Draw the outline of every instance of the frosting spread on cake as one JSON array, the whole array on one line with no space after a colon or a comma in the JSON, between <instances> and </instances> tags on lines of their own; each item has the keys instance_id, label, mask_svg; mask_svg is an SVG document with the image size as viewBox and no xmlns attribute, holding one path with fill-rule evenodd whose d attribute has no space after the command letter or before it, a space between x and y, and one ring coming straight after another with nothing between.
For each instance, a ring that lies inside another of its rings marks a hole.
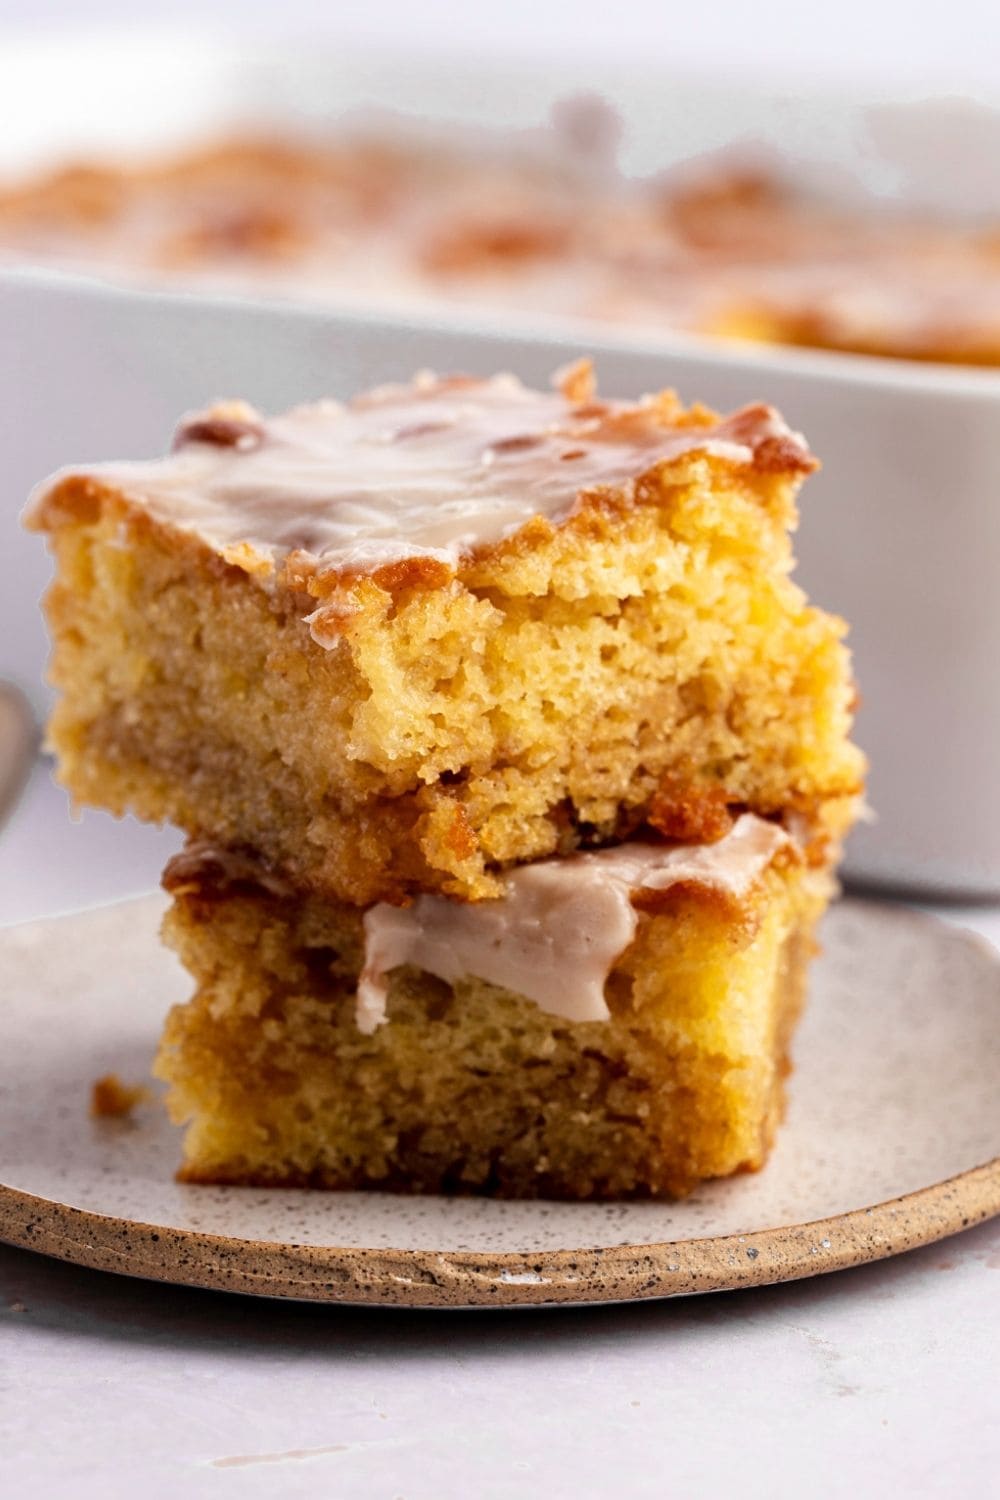
<instances>
[{"instance_id":1,"label":"frosting spread on cake","mask_svg":"<svg viewBox=\"0 0 1000 1500\"><path fill-rule=\"evenodd\" d=\"M370 1034L385 1021L388 973L407 963L451 983L472 976L529 998L546 1011L573 1022L606 1020L610 1017L603 989L612 966L633 941L639 919L631 897L637 892L661 892L679 884L692 884L738 899L744 897L790 838L781 828L754 815L744 813L724 838L713 844L670 845L641 841L515 867L504 876L505 894L498 899L464 905L436 895L421 895L408 907L377 904L364 915L365 961L357 991L357 1023L363 1033Z\"/></svg>"},{"instance_id":2,"label":"frosting spread on cake","mask_svg":"<svg viewBox=\"0 0 1000 1500\"><path fill-rule=\"evenodd\" d=\"M407 964L452 983L464 977L478 978L534 1001L543 1010L573 1022L608 1020L604 989L608 974L635 937L639 917L632 897L685 885L743 900L781 850L796 847L796 839L782 827L748 812L738 817L727 834L716 842L677 844L638 839L592 851L553 857L512 868L503 875L504 895L472 904L425 893L406 906L376 903L363 915L364 959L357 991L356 1011L359 1030L369 1035L385 1022L389 973ZM163 884L172 894L225 895L238 890L259 890L278 900L296 899L295 889L251 854L196 839L168 863Z\"/></svg>"},{"instance_id":3,"label":"frosting spread on cake","mask_svg":"<svg viewBox=\"0 0 1000 1500\"><path fill-rule=\"evenodd\" d=\"M116 492L161 523L196 536L229 561L267 578L291 556L306 575L349 577L413 558L426 558L453 567L465 556L509 537L538 515L556 524L570 516L583 496L606 487L627 491L658 465L703 452L737 466L807 471L815 465L804 443L769 406L753 405L721 419L700 411L686 413L672 397L652 397L635 404L594 399L579 366L566 388L582 391L584 399L528 389L510 375L486 379L419 377L410 385L384 387L345 405L327 400L267 419L243 403L230 403L186 419L173 452L162 459L62 471L37 491L28 515L42 524L47 502L68 479L91 480Z\"/></svg>"}]
</instances>

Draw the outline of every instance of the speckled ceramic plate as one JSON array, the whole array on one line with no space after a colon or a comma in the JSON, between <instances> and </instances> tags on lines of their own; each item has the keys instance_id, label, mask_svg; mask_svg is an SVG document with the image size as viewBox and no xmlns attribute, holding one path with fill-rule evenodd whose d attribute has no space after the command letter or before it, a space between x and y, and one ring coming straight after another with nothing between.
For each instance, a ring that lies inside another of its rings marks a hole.
<instances>
[{"instance_id":1,"label":"speckled ceramic plate","mask_svg":"<svg viewBox=\"0 0 1000 1500\"><path fill-rule=\"evenodd\" d=\"M112 1071L128 1082L145 1081L165 1008L186 993L187 979L156 940L161 901L149 899L0 932L0 1238L81 1264L161 1280L265 1295L340 1302L452 1307L604 1301L675 1295L780 1281L847 1267L930 1242L1000 1211L1000 958L980 939L902 909L848 901L828 915L809 1007L797 1041L788 1118L766 1171L705 1186L681 1204L577 1205L181 1186L172 1180L180 1143L155 1095L130 1118L91 1120L87 1111L92 1080Z\"/></svg>"}]
</instances>

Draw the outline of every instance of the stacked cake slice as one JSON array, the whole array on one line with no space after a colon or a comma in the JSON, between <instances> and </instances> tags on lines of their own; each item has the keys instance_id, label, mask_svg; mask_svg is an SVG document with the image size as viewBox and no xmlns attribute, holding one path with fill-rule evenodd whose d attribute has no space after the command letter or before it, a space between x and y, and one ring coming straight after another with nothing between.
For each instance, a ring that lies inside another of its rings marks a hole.
<instances>
[{"instance_id":1,"label":"stacked cake slice","mask_svg":"<svg viewBox=\"0 0 1000 1500\"><path fill-rule=\"evenodd\" d=\"M586 364L541 394L511 379L431 378L266 419L238 402L186 420L167 459L61 472L34 497L30 522L50 533L59 569L49 600L60 701L50 731L65 783L78 800L181 825L193 840L164 877L174 900L165 931L198 981L195 997L170 1016L159 1060L176 1117L189 1122L184 1176L196 1180L464 1189L576 1196L683 1192L699 1179L762 1163L781 1107L781 1080L815 922L829 896L840 842L858 808L863 764L849 737L853 693L841 622L810 606L790 578L795 489L814 464L802 441L763 405L722 418L666 394L633 404L598 399Z\"/></svg>"}]
</instances>

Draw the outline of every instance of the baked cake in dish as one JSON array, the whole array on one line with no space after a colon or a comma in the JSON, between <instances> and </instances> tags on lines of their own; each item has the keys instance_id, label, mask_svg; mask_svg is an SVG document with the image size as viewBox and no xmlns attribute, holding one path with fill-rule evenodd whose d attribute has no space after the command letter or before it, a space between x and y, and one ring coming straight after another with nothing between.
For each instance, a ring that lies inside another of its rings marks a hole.
<instances>
[{"instance_id":1,"label":"baked cake in dish","mask_svg":"<svg viewBox=\"0 0 1000 1500\"><path fill-rule=\"evenodd\" d=\"M789 1038L803 998L814 925L831 892L830 874L809 866L792 838L776 824L744 813L715 844L681 845L642 841L519 867L504 876L499 898L471 904L425 894L408 906L377 905L364 911L316 896L302 897L249 857L194 844L169 865L164 882L174 898L164 932L197 982L196 994L168 1018L157 1065L174 1119L187 1125L182 1177L185 1181L463 1191L576 1198L684 1194L699 1180L762 1165L780 1115Z\"/></svg>"},{"instance_id":2,"label":"baked cake in dish","mask_svg":"<svg viewBox=\"0 0 1000 1500\"><path fill-rule=\"evenodd\" d=\"M551 315L633 329L689 332L913 359L992 365L1000 363L1000 260L996 222L942 221L926 212L823 198L752 164L721 160L688 164L666 176L630 180L613 170L611 131L564 108L561 129L509 138L470 133L459 142L388 128L382 136L341 134L324 141L233 139L162 160L131 164L79 163L0 189L0 259L88 267L119 277L277 294L392 311L448 307L528 316L535 327Z\"/></svg>"},{"instance_id":3,"label":"baked cake in dish","mask_svg":"<svg viewBox=\"0 0 1000 1500\"><path fill-rule=\"evenodd\" d=\"M816 864L826 862L855 813L864 762L848 739L854 695L841 621L811 606L790 577L796 490L815 460L774 411L758 404L722 417L666 393L630 403L597 397L589 365L580 363L550 392L531 391L512 378L423 377L340 404L325 402L270 419L237 402L188 418L167 458L64 470L35 494L29 524L49 532L58 570L48 603L60 700L50 730L63 781L78 801L177 824L194 836L249 850L298 890L360 905L434 892L477 900L501 895L506 867L618 841L644 827L672 840L717 840L742 810L767 818L795 816L798 839Z\"/></svg>"}]
</instances>

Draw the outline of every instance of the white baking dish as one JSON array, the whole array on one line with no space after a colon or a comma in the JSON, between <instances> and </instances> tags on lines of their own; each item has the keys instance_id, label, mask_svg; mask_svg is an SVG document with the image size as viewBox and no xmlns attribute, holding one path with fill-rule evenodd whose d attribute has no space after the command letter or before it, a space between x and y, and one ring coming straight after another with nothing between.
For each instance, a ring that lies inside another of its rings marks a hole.
<instances>
[{"instance_id":1,"label":"white baking dish","mask_svg":"<svg viewBox=\"0 0 1000 1500\"><path fill-rule=\"evenodd\" d=\"M926 891L1000 896L1000 484L1000 374L840 355L740 347L692 338L638 335L552 322L545 327L429 309L403 316L373 309L337 309L135 287L126 290L38 269L0 271L0 429L6 490L2 522L5 585L0 593L0 670L30 687L40 679L45 639L35 606L46 572L36 539L20 537L13 519L30 484L64 461L150 454L161 450L179 412L217 396L240 394L268 409L405 375L422 366L488 372L504 366L538 382L573 352L595 352L604 389L625 396L672 383L685 395L725 407L765 397L806 433L825 466L804 492L800 579L815 599L849 617L863 699L858 734L872 760L870 799L877 819L854 836L848 871L853 877ZM552 101L589 83L612 97L625 118L626 163L636 171L748 136L788 153L793 169L820 171L846 191L873 190L958 211L1000 209L1000 182L989 202L980 162L997 117L979 108L814 96L806 100L681 80L537 72L513 78L450 67L433 70L356 59L235 57L230 50L163 41L140 68L127 43L85 51L32 47L0 57L0 84L11 125L0 150L0 170L8 173L88 150L143 149L250 119L301 126L362 106L392 107L438 118L520 126L542 122Z\"/></svg>"}]
</instances>

